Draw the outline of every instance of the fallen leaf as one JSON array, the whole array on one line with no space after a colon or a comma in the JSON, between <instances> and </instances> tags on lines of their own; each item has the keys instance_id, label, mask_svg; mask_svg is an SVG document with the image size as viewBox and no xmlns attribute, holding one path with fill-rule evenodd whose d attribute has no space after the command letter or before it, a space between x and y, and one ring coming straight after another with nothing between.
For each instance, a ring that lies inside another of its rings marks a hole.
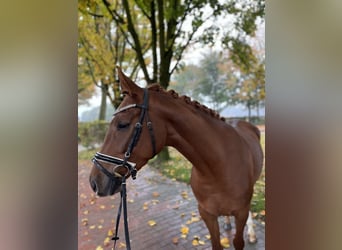
<instances>
[{"instance_id":1,"label":"fallen leaf","mask_svg":"<svg viewBox=\"0 0 342 250\"><path fill-rule=\"evenodd\" d=\"M110 244L111 240L109 237L106 237L104 241L104 246L108 246Z\"/></svg>"},{"instance_id":2,"label":"fallen leaf","mask_svg":"<svg viewBox=\"0 0 342 250\"><path fill-rule=\"evenodd\" d=\"M156 225L156 222L153 220L149 220L148 223L150 227L151 225L151 227Z\"/></svg>"},{"instance_id":3,"label":"fallen leaf","mask_svg":"<svg viewBox=\"0 0 342 250\"><path fill-rule=\"evenodd\" d=\"M128 199L127 202L132 203L134 203L134 200L132 199Z\"/></svg>"},{"instance_id":4,"label":"fallen leaf","mask_svg":"<svg viewBox=\"0 0 342 250\"><path fill-rule=\"evenodd\" d=\"M211 236L209 235L205 235L205 236L209 241L211 238Z\"/></svg>"},{"instance_id":5,"label":"fallen leaf","mask_svg":"<svg viewBox=\"0 0 342 250\"><path fill-rule=\"evenodd\" d=\"M198 241L200 245L205 245L205 242L201 240Z\"/></svg>"},{"instance_id":6,"label":"fallen leaf","mask_svg":"<svg viewBox=\"0 0 342 250\"><path fill-rule=\"evenodd\" d=\"M105 205L101 205L100 207L101 209L105 209Z\"/></svg>"},{"instance_id":7,"label":"fallen leaf","mask_svg":"<svg viewBox=\"0 0 342 250\"><path fill-rule=\"evenodd\" d=\"M184 192L181 192L181 197L182 195L183 199L188 199L188 193L186 191L182 191Z\"/></svg>"},{"instance_id":8,"label":"fallen leaf","mask_svg":"<svg viewBox=\"0 0 342 250\"><path fill-rule=\"evenodd\" d=\"M109 236L113 236L114 234L113 230L111 229L109 230L108 231L107 235Z\"/></svg>"},{"instance_id":9,"label":"fallen leaf","mask_svg":"<svg viewBox=\"0 0 342 250\"><path fill-rule=\"evenodd\" d=\"M181 238L186 239L187 237L187 235L185 234L181 234Z\"/></svg>"},{"instance_id":10,"label":"fallen leaf","mask_svg":"<svg viewBox=\"0 0 342 250\"><path fill-rule=\"evenodd\" d=\"M192 217L191 219L186 222L186 224L191 224L195 222L197 222L201 219L198 217Z\"/></svg>"},{"instance_id":11,"label":"fallen leaf","mask_svg":"<svg viewBox=\"0 0 342 250\"><path fill-rule=\"evenodd\" d=\"M85 215L89 214L89 212L90 211L86 210L82 213Z\"/></svg>"},{"instance_id":12,"label":"fallen leaf","mask_svg":"<svg viewBox=\"0 0 342 250\"><path fill-rule=\"evenodd\" d=\"M159 203L159 202L160 201L155 199L151 201L153 205L155 205Z\"/></svg>"},{"instance_id":13,"label":"fallen leaf","mask_svg":"<svg viewBox=\"0 0 342 250\"><path fill-rule=\"evenodd\" d=\"M153 192L152 195L154 197L159 197L161 195L157 192Z\"/></svg>"},{"instance_id":14,"label":"fallen leaf","mask_svg":"<svg viewBox=\"0 0 342 250\"><path fill-rule=\"evenodd\" d=\"M192 242L193 247L194 246L198 246L199 244L199 243L198 239L194 239Z\"/></svg>"},{"instance_id":15,"label":"fallen leaf","mask_svg":"<svg viewBox=\"0 0 342 250\"><path fill-rule=\"evenodd\" d=\"M220 242L221 246L224 248L229 248L230 247L229 240L229 239L225 237L221 239Z\"/></svg>"},{"instance_id":16,"label":"fallen leaf","mask_svg":"<svg viewBox=\"0 0 342 250\"><path fill-rule=\"evenodd\" d=\"M88 220L89 219L85 218L83 219L82 220L82 225L87 226L88 224Z\"/></svg>"},{"instance_id":17,"label":"fallen leaf","mask_svg":"<svg viewBox=\"0 0 342 250\"><path fill-rule=\"evenodd\" d=\"M126 244L122 242L119 243L119 248L126 248Z\"/></svg>"},{"instance_id":18,"label":"fallen leaf","mask_svg":"<svg viewBox=\"0 0 342 250\"><path fill-rule=\"evenodd\" d=\"M187 235L189 232L189 227L182 225L181 229L180 230L182 234Z\"/></svg>"},{"instance_id":19,"label":"fallen leaf","mask_svg":"<svg viewBox=\"0 0 342 250\"><path fill-rule=\"evenodd\" d=\"M103 250L102 246L97 246L96 250Z\"/></svg>"},{"instance_id":20,"label":"fallen leaf","mask_svg":"<svg viewBox=\"0 0 342 250\"><path fill-rule=\"evenodd\" d=\"M179 238L178 237L174 237L172 240L173 244L177 245L179 241Z\"/></svg>"},{"instance_id":21,"label":"fallen leaf","mask_svg":"<svg viewBox=\"0 0 342 250\"><path fill-rule=\"evenodd\" d=\"M99 226L96 228L101 229L104 227L102 225L97 225Z\"/></svg>"},{"instance_id":22,"label":"fallen leaf","mask_svg":"<svg viewBox=\"0 0 342 250\"><path fill-rule=\"evenodd\" d=\"M89 229L93 229L97 226L93 225L89 227Z\"/></svg>"}]
</instances>

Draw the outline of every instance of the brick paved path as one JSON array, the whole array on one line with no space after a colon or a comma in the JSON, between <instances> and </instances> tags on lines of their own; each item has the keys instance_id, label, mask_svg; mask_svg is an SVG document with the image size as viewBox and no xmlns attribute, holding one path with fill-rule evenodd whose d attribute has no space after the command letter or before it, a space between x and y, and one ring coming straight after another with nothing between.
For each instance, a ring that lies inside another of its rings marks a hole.
<instances>
[{"instance_id":1,"label":"brick paved path","mask_svg":"<svg viewBox=\"0 0 342 250\"><path fill-rule=\"evenodd\" d=\"M127 181L128 201L128 208L129 228L131 240L131 246L133 250L189 249L211 249L210 240L207 239L208 231L203 220L200 219L197 208L197 203L192 193L190 186L167 178L163 176L151 167L145 166L142 170L138 172L137 178L134 182L131 178ZM79 205L78 214L78 249L85 250L108 249L112 249L113 245L112 241L106 242L107 235L110 230L113 230L119 202L120 195L118 194L113 197L106 197L100 198L96 197L90 188L88 180L91 166L90 162L84 163L78 165L79 180L78 201ZM265 249L265 227L256 221L256 231L258 239L257 244L251 245L246 242L245 250L258 250ZM119 235L120 239L117 243L117 249L126 249L124 245L125 241L123 229L123 220L121 219ZM232 246L232 233L228 234L222 229L223 225L223 218L220 218L221 238L225 237L229 238L231 245L229 249L234 249ZM190 229L185 239L181 237L181 231L182 225L186 226ZM198 237L202 245L194 246L192 244L194 237ZM147 223L151 220L155 221L155 225L151 226Z\"/></svg>"}]
</instances>

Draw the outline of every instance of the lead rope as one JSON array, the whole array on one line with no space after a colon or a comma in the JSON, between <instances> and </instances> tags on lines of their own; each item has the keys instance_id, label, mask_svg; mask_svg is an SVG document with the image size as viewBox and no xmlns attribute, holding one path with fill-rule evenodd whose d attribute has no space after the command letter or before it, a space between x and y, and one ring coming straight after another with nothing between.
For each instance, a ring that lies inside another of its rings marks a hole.
<instances>
[{"instance_id":1,"label":"lead rope","mask_svg":"<svg viewBox=\"0 0 342 250\"><path fill-rule=\"evenodd\" d=\"M121 215L121 210L123 206L124 219L124 223L125 237L127 250L131 250L129 232L128 228L127 211L127 201L126 182L126 176L123 176L122 181L122 188L120 193L121 197L120 204L118 211L116 222L115 234L112 240L114 240L114 247L113 249L115 250L117 240L119 240L118 233L120 219Z\"/></svg>"}]
</instances>

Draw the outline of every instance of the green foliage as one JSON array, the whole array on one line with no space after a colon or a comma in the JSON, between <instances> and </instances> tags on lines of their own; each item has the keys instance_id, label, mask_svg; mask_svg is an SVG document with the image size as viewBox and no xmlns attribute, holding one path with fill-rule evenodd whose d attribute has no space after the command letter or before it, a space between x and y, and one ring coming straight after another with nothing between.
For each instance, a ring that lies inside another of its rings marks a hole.
<instances>
[{"instance_id":1,"label":"green foliage","mask_svg":"<svg viewBox=\"0 0 342 250\"><path fill-rule=\"evenodd\" d=\"M96 145L99 144L103 143L106 133L109 127L109 123L105 121L95 121L91 122L79 122L78 125L78 132L79 138L81 145L82 145L87 148L95 148Z\"/></svg>"},{"instance_id":2,"label":"green foliage","mask_svg":"<svg viewBox=\"0 0 342 250\"><path fill-rule=\"evenodd\" d=\"M84 150L80 152L78 152L78 160L82 160L89 161L94 157L95 153L99 151L99 148L94 148L96 149L90 149Z\"/></svg>"}]
</instances>

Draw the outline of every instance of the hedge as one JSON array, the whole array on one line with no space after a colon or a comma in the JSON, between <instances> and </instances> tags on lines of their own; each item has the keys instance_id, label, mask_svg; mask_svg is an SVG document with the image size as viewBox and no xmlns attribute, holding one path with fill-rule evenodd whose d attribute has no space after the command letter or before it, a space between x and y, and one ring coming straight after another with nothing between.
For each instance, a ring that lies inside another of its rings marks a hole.
<instances>
[{"instance_id":1,"label":"hedge","mask_svg":"<svg viewBox=\"0 0 342 250\"><path fill-rule=\"evenodd\" d=\"M109 125L108 121L93 121L91 122L79 122L78 125L78 137L79 143L83 146L87 148L95 148L98 144L102 144L104 140L106 133L108 129Z\"/></svg>"}]
</instances>

